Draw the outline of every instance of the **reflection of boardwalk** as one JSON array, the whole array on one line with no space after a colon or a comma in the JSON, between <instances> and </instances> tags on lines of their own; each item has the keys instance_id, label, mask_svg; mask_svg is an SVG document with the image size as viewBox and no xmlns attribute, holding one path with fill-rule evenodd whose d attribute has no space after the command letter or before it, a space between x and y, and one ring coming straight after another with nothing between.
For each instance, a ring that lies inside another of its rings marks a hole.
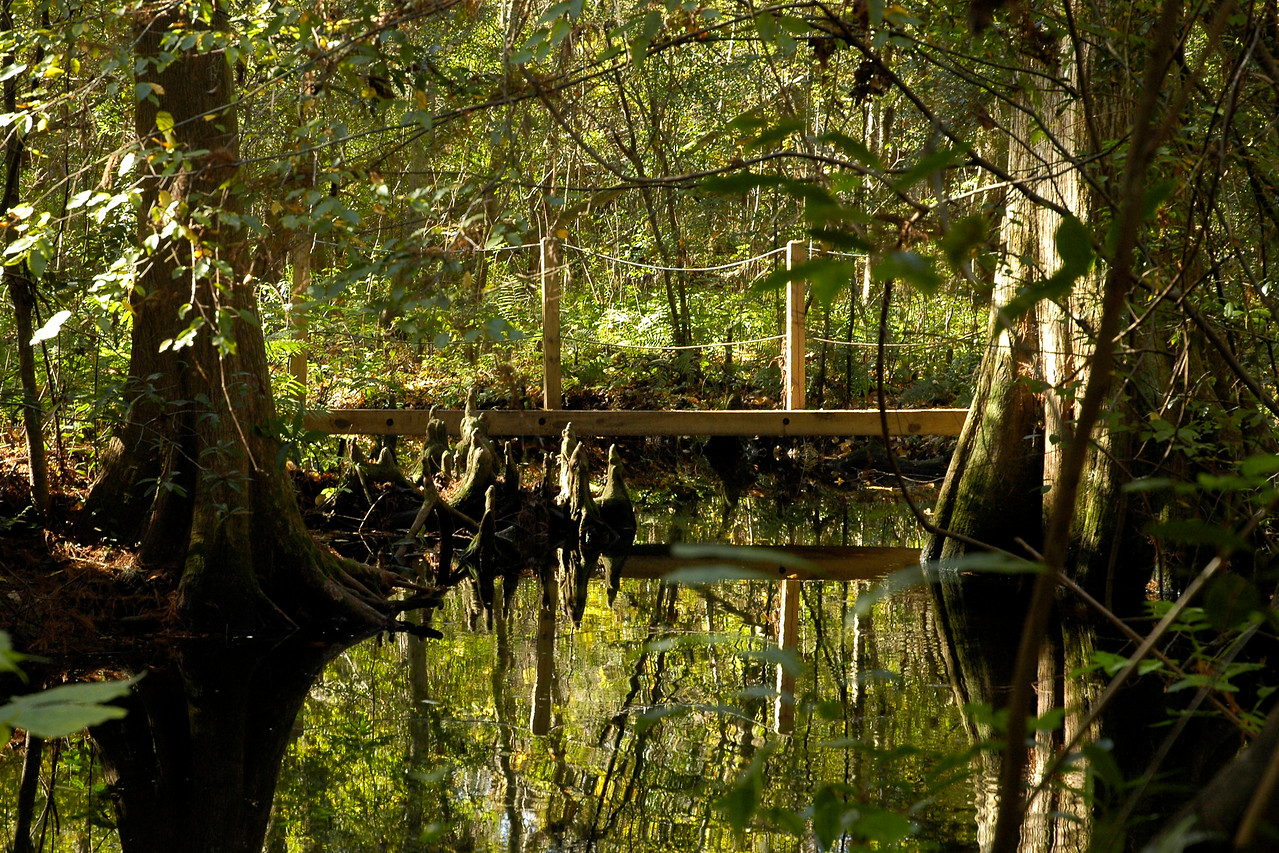
<instances>
[{"instance_id":1,"label":"reflection of boardwalk","mask_svg":"<svg viewBox=\"0 0 1279 853\"><path fill-rule=\"evenodd\" d=\"M570 421L579 436L735 435L744 436L832 436L881 435L881 413L874 409L842 410L664 410L630 411L579 410L485 410L489 435L558 435ZM379 434L424 435L430 414L427 410L393 410L353 409L307 412L304 426L332 434ZM950 408L946 409L896 409L887 411L889 433L895 435L959 435L968 410ZM454 435L458 432L462 414L461 410L435 410L435 414Z\"/></svg>"},{"instance_id":2,"label":"reflection of boardwalk","mask_svg":"<svg viewBox=\"0 0 1279 853\"><path fill-rule=\"evenodd\" d=\"M919 567L920 550L915 548L892 547L816 546L771 546L761 552L777 551L808 563L809 567L800 568L792 563L782 566L753 561L742 565L742 578L758 578L761 571L773 574L779 579L847 581L876 579L903 568ZM620 576L627 578L657 578L677 570L705 566L728 567L724 557L679 558L671 556L669 546L636 544L629 550ZM722 579L728 580L732 577L725 572Z\"/></svg>"}]
</instances>

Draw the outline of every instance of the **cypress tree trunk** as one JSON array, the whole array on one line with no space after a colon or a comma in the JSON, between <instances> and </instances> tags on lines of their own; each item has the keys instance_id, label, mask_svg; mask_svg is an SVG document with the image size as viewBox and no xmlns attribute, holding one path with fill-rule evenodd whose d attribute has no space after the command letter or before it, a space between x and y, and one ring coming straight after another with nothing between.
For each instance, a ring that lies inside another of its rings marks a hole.
<instances>
[{"instance_id":1,"label":"cypress tree trunk","mask_svg":"<svg viewBox=\"0 0 1279 853\"><path fill-rule=\"evenodd\" d=\"M274 413L263 338L251 278L244 274L246 233L239 216L239 139L231 67L213 40L226 18L219 10L211 23L185 17L191 10L176 6L140 23L137 32L138 84L150 91L137 105L136 126L143 152L142 199L138 241L152 250L141 260L134 294L128 418L113 443L87 501L87 517L105 535L139 545L138 562L151 569L179 573L182 614L196 626L252 629L271 624L324 624L337 617L369 625L386 624L389 609L376 586L388 576L340 560L314 543L305 529L271 430ZM204 46L183 52L166 43L166 33L198 33Z\"/></svg>"},{"instance_id":2,"label":"cypress tree trunk","mask_svg":"<svg viewBox=\"0 0 1279 853\"><path fill-rule=\"evenodd\" d=\"M1055 240L1062 218L1053 205L1087 221L1089 204L1081 188L1081 174L1070 158L1086 143L1082 107L1066 90L1077 85L1076 59L1068 42L1058 41L1052 82L1039 73L1023 74L1021 100L1005 114L1010 137L1006 170L1024 182L1038 199L1011 189L999 230L1005 258L995 277L990 336L969 416L938 499L934 519L938 527L1026 557L1044 549L1046 521L1055 508L1063 447L1075 418L1073 389L1085 381L1097 284L1087 275L1077 283L1074 295L1059 304L1045 299L1012 318L1004 310L1019 291L1048 277L1060 267ZM1014 676L1011 651L1018 647L1034 576L979 573L963 576L943 568L936 588L958 682L965 701L999 708L1006 705ZM1084 664L1092 644L1087 627L1067 621L1055 624L1040 648L1035 676L1037 703L1029 712L1038 715L1063 705L1074 712L1065 729L1068 737L1092 687L1066 675ZM1022 821L1019 851L1083 850L1088 846L1089 825L1062 818L1064 814L1087 820L1087 804L1070 791L1058 786L1036 799ZM984 759L983 775L988 789L979 800L979 837L985 846L993 843L998 804L993 782L1000 777L1000 761L993 753ZM1060 745L1063 732L1036 731L1026 754L1027 778L1034 783ZM937 536L930 541L923 557L943 565L972 551L962 539ZM1096 490L1082 490L1080 504L1108 500L1115 490L1104 477L1115 472L1095 466ZM995 733L979 726L978 734L986 739Z\"/></svg>"}]
</instances>

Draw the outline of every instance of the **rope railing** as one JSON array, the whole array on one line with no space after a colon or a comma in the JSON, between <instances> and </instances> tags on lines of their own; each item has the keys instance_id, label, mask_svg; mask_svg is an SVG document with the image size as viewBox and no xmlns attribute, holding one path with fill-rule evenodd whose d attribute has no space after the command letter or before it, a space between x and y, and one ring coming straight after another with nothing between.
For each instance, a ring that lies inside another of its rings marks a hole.
<instances>
[{"instance_id":1,"label":"rope railing","mask_svg":"<svg viewBox=\"0 0 1279 853\"><path fill-rule=\"evenodd\" d=\"M702 267L672 267L639 262L613 256L593 250L567 243L560 243L562 248L573 250L583 254L631 267L660 272L687 272L694 273L723 271L742 267L768 258L786 251L785 247L780 247L750 258L719 265Z\"/></svg>"},{"instance_id":2,"label":"rope railing","mask_svg":"<svg viewBox=\"0 0 1279 853\"><path fill-rule=\"evenodd\" d=\"M761 263L782 255L786 269L802 270L805 262L819 256L854 259L866 259L866 254L820 251L799 240L743 259L701 266L672 266L627 258L551 238L514 245L481 247L470 240L462 252L490 255L540 249L541 324L522 340L540 343L542 366L542 397L544 410L562 409L562 345L644 353L672 353L723 350L725 359L735 358L734 350L743 350L745 361L761 357L777 360L783 376L783 408L791 412L805 409L805 365L815 345L870 350L880 345L876 342L809 337L807 327L810 297L802 271L785 285L785 305L778 301L784 331L778 334L743 339L669 345L602 340L597 336L617 333L608 326L564 329L560 314L563 284L569 267L562 250L624 267L661 273L720 273L755 266L748 276L765 275L772 264ZM895 354L910 350L929 351L972 343L968 339L932 336L922 341L919 336L886 344ZM723 328L702 331L733 333L763 331L757 328L742 328L733 323ZM667 335L659 329L653 329L659 341ZM653 340L646 335L626 335L619 336ZM769 347L780 343L780 357ZM394 343L384 338L379 341L383 346Z\"/></svg>"},{"instance_id":3,"label":"rope railing","mask_svg":"<svg viewBox=\"0 0 1279 853\"><path fill-rule=\"evenodd\" d=\"M568 335L563 335L563 340L581 344L588 344L606 348L611 348L641 351L656 351L660 352L702 350L709 349L720 349L730 346L741 346L758 344L784 340L786 336L780 334L772 336L738 341L730 341L685 345L667 345L659 346L606 342L591 338L581 338Z\"/></svg>"},{"instance_id":4,"label":"rope railing","mask_svg":"<svg viewBox=\"0 0 1279 853\"><path fill-rule=\"evenodd\" d=\"M922 342L885 342L885 348L936 348L967 344L973 342L972 340L959 338ZM877 348L879 344L873 341L856 341L840 340L818 337L807 337L809 342L856 348Z\"/></svg>"}]
</instances>

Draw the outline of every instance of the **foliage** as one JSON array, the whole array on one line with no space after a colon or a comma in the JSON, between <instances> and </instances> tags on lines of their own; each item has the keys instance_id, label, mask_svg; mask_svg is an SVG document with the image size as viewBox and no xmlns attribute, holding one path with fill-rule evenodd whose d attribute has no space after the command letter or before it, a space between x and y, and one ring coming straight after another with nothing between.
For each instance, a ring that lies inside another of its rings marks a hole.
<instances>
[{"instance_id":1,"label":"foliage","mask_svg":"<svg viewBox=\"0 0 1279 853\"><path fill-rule=\"evenodd\" d=\"M121 718L126 714L123 709L108 703L127 694L139 677L110 681L61 685L30 694L10 695L0 709L0 741L6 741L14 728L22 729L39 738L55 738L68 736L108 720ZM0 630L0 673L22 676L18 664L27 657L12 650L8 634Z\"/></svg>"}]
</instances>

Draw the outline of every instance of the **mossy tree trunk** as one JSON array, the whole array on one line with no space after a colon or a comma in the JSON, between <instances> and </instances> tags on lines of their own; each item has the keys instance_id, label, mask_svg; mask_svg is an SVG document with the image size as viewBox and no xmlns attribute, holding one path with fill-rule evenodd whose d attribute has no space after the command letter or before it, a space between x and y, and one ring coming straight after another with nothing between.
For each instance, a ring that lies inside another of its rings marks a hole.
<instances>
[{"instance_id":1,"label":"mossy tree trunk","mask_svg":"<svg viewBox=\"0 0 1279 853\"><path fill-rule=\"evenodd\" d=\"M275 412L252 278L246 274L245 245L250 236L240 215L239 137L231 66L218 42L226 17L219 9L208 22L197 18L199 6L177 6L139 23L136 42L139 91L149 91L137 104L136 127L142 150L139 242L150 249L139 263L131 305L133 320L127 419L111 446L86 504L87 518L104 535L139 545L138 562L150 570L179 572L182 612L193 625L252 629L267 624L324 624L338 617L367 625L385 622L388 610L376 586L385 576L358 568L317 547L304 527L271 430ZM198 46L179 50L174 40L194 32Z\"/></svg>"},{"instance_id":2,"label":"mossy tree trunk","mask_svg":"<svg viewBox=\"0 0 1279 853\"><path fill-rule=\"evenodd\" d=\"M1005 113L1010 138L1006 169L1031 192L1010 191L999 231L1005 259L995 275L989 339L970 412L937 502L933 519L938 527L960 536L935 536L925 550L925 558L944 567L973 552L971 540L1027 557L1044 551L1047 521L1058 499L1062 452L1075 420L1075 392L1086 378L1099 299L1095 272L1078 279L1072 295L1057 302L1044 300L1011 317L1005 309L1021 290L1051 276L1060 266L1055 240L1065 210L1088 222L1092 206L1073 158L1088 143L1083 106L1068 93L1078 82L1077 58L1066 39L1055 43L1055 63L1022 76L1022 98ZM964 701L1005 707L1014 678L1011 650L1018 648L1034 576L960 572L943 567L936 589ZM1037 715L1064 704L1080 713L1090 688L1067 677L1092 645L1086 629L1071 619L1055 625L1040 647L1035 675L1038 703L1028 711ZM1063 816L1087 817L1085 804L1060 786L1036 800L1023 818L1020 851L1074 850L1087 848L1087 828ZM1097 518L1088 505L1111 499L1118 488L1114 466L1090 465L1088 476L1097 482L1079 498L1086 517ZM1026 754L1027 776L1033 780L1049 762L1063 734L1039 730ZM986 797L978 834L987 846L993 841L996 797ZM991 754L982 774L991 785L1000 775L998 758ZM990 738L994 733L980 727L979 735Z\"/></svg>"}]
</instances>

